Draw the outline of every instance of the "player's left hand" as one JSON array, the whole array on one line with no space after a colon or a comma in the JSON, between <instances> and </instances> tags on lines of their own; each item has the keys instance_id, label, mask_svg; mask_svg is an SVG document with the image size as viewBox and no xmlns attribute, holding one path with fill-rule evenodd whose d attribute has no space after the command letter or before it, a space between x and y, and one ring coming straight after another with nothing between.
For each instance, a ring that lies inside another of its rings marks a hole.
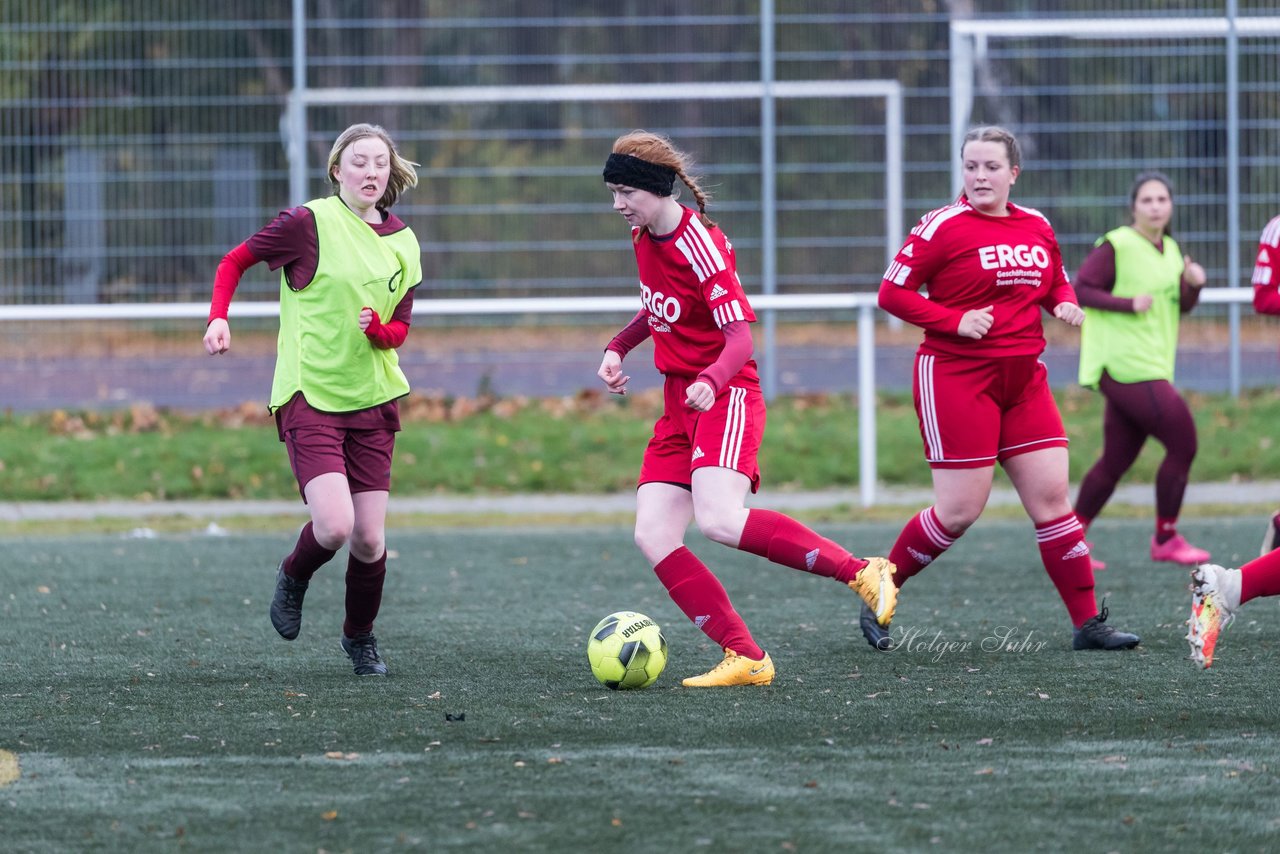
<instances>
[{"instance_id":1,"label":"player's left hand","mask_svg":"<svg viewBox=\"0 0 1280 854\"><path fill-rule=\"evenodd\" d=\"M1203 286L1207 281L1207 275L1203 267L1199 263L1195 261L1188 255L1184 257L1184 267L1183 280L1192 287L1199 288Z\"/></svg>"},{"instance_id":2,"label":"player's left hand","mask_svg":"<svg viewBox=\"0 0 1280 854\"><path fill-rule=\"evenodd\" d=\"M1083 323L1085 316L1085 312L1079 305L1068 302L1062 302L1055 306L1053 310L1053 315L1069 325L1074 327L1078 327Z\"/></svg>"},{"instance_id":3,"label":"player's left hand","mask_svg":"<svg viewBox=\"0 0 1280 854\"><path fill-rule=\"evenodd\" d=\"M358 321L359 327L362 332L366 332L377 316L373 309L369 307L363 307L359 314Z\"/></svg>"},{"instance_id":4,"label":"player's left hand","mask_svg":"<svg viewBox=\"0 0 1280 854\"><path fill-rule=\"evenodd\" d=\"M698 381L689 386L686 392L686 405L695 410L702 412L708 411L714 403L716 395L710 384L704 381Z\"/></svg>"}]
</instances>

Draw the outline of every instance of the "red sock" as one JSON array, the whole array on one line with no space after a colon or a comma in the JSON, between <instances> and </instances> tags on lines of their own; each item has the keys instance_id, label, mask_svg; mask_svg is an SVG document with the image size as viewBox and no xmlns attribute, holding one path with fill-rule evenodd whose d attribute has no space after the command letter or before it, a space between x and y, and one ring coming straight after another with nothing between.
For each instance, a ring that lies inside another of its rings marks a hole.
<instances>
[{"instance_id":1,"label":"red sock","mask_svg":"<svg viewBox=\"0 0 1280 854\"><path fill-rule=\"evenodd\" d=\"M1280 548L1241 566L1241 604L1254 598L1280 595Z\"/></svg>"},{"instance_id":2,"label":"red sock","mask_svg":"<svg viewBox=\"0 0 1280 854\"><path fill-rule=\"evenodd\" d=\"M1087 531L1093 521L1092 518L1087 517L1077 511L1075 515L1080 524L1082 529L1081 536L1087 538Z\"/></svg>"},{"instance_id":3,"label":"red sock","mask_svg":"<svg viewBox=\"0 0 1280 854\"><path fill-rule=\"evenodd\" d=\"M775 511L751 509L743 530L738 548L784 566L835 579L847 584L867 562L857 558L836 543L819 535L794 519Z\"/></svg>"},{"instance_id":4,"label":"red sock","mask_svg":"<svg viewBox=\"0 0 1280 854\"><path fill-rule=\"evenodd\" d=\"M917 574L954 544L959 537L943 527L938 520L933 506L924 509L910 520L901 532L889 554L889 558L897 568L893 578L894 584L900 588L906 580Z\"/></svg>"},{"instance_id":5,"label":"red sock","mask_svg":"<svg viewBox=\"0 0 1280 854\"><path fill-rule=\"evenodd\" d=\"M654 568L656 574L682 612L711 639L719 646L755 660L763 659L764 653L752 637L744 622L734 609L723 586L710 570L686 547L681 546L661 560Z\"/></svg>"},{"instance_id":6,"label":"red sock","mask_svg":"<svg viewBox=\"0 0 1280 854\"><path fill-rule=\"evenodd\" d=\"M1087 620L1098 614L1094 592L1094 581L1088 549L1083 540L1083 530L1074 513L1036 527L1036 536L1044 565L1067 609L1074 627L1078 628Z\"/></svg>"},{"instance_id":7,"label":"red sock","mask_svg":"<svg viewBox=\"0 0 1280 854\"><path fill-rule=\"evenodd\" d=\"M1177 517L1165 518L1161 517L1157 518L1155 532L1155 539L1157 543L1163 543L1174 537L1177 533Z\"/></svg>"},{"instance_id":8,"label":"red sock","mask_svg":"<svg viewBox=\"0 0 1280 854\"><path fill-rule=\"evenodd\" d=\"M308 581L320 567L332 559L337 552L320 546L314 537L312 523L308 522L302 529L294 549L284 560L283 569L285 574L298 581Z\"/></svg>"},{"instance_id":9,"label":"red sock","mask_svg":"<svg viewBox=\"0 0 1280 854\"><path fill-rule=\"evenodd\" d=\"M351 639L358 635L372 632L374 622L379 611L386 571L386 551L374 562L364 563L349 555L346 577L345 611L346 617L343 626L343 634Z\"/></svg>"}]
</instances>

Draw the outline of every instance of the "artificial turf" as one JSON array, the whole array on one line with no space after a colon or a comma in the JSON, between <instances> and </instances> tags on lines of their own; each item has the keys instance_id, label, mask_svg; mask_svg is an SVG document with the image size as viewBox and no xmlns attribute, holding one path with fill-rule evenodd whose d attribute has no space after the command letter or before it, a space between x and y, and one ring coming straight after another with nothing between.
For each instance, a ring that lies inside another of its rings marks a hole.
<instances>
[{"instance_id":1,"label":"artificial turf","mask_svg":"<svg viewBox=\"0 0 1280 854\"><path fill-rule=\"evenodd\" d=\"M1144 638L1131 653L1072 652L1067 617L1041 566L1029 523L982 519L950 553L904 587L895 625L898 650L879 654L862 642L853 595L835 584L705 542L693 531L688 542L720 574L737 608L778 666L770 687L691 691L678 682L720 658L670 601L621 527L393 530L385 603L376 628L391 677L356 679L340 647L342 554L311 584L299 641L278 639L266 617L276 566L293 534L9 537L0 566L0 823L5 851L291 851L476 850L560 851L1065 850L1269 850L1280 827L1280 680L1275 679L1280 611L1267 599L1249 603L1220 642L1216 666L1201 672L1185 657L1186 571L1146 559L1149 522L1101 520L1089 535L1110 568L1097 576L1115 624ZM663 625L672 659L655 686L639 691L611 692L593 680L584 655L587 633L600 617L621 608L643 611ZM1185 523L1189 538L1233 566L1255 554L1261 520L1224 517ZM897 533L897 524L820 525L858 553L883 553Z\"/></svg>"}]
</instances>

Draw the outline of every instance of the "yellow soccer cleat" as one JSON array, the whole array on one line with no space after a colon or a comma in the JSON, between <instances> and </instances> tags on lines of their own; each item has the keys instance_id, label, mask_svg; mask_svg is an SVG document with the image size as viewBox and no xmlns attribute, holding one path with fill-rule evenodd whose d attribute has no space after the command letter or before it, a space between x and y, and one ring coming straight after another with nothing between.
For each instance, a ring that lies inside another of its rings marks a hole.
<instances>
[{"instance_id":1,"label":"yellow soccer cleat","mask_svg":"<svg viewBox=\"0 0 1280 854\"><path fill-rule=\"evenodd\" d=\"M1192 612L1188 623L1189 629L1186 638L1190 647L1190 657L1202 668L1207 669L1212 665L1218 639L1222 630L1235 619L1235 610L1239 605L1239 571L1226 569L1212 564L1204 564L1191 571L1192 588Z\"/></svg>"},{"instance_id":2,"label":"yellow soccer cleat","mask_svg":"<svg viewBox=\"0 0 1280 854\"><path fill-rule=\"evenodd\" d=\"M775 669L770 657L766 652L762 660L754 660L741 656L731 649L726 649L724 659L707 673L684 679L681 683L686 687L720 687L742 685L769 685L774 678Z\"/></svg>"},{"instance_id":3,"label":"yellow soccer cleat","mask_svg":"<svg viewBox=\"0 0 1280 854\"><path fill-rule=\"evenodd\" d=\"M882 627L887 627L892 620L896 609L898 590L892 579L897 567L886 558L878 557L865 558L869 562L848 585L860 596L874 614L876 622Z\"/></svg>"}]
</instances>

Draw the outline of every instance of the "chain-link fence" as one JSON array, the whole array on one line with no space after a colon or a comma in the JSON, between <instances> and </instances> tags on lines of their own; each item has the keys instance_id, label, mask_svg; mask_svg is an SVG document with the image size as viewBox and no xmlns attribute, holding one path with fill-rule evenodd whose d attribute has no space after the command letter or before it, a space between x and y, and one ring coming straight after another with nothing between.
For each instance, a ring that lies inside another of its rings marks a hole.
<instances>
[{"instance_id":1,"label":"chain-link fence","mask_svg":"<svg viewBox=\"0 0 1280 854\"><path fill-rule=\"evenodd\" d=\"M383 123L421 168L422 183L397 208L423 238L426 300L433 296L626 295L634 292L634 273L598 173L613 136L637 126L665 132L696 156L715 198L712 211L738 247L743 281L756 292L771 268L780 294L874 290L884 266L888 108L884 99L711 99L532 102L512 98L454 104L393 103L382 94L392 89L733 83L737 82L886 80L902 85L904 142L903 229L954 192L954 123L997 121L1013 126L1026 145L1026 170L1016 200L1045 210L1057 228L1071 269L1099 233L1123 221L1129 179L1141 168L1160 167L1177 183L1176 234L1209 269L1213 286L1246 284L1258 230L1280 207L1279 35L1257 25L1275 14L1267 2L1097 2L842 2L838 0L600 3L538 0L517 4L464 0L395 0L371 5L348 0L82 3L74 0L0 4L0 304L206 300L219 257L291 202L290 174L302 157L307 195L325 192L320 167L337 130L356 120ZM306 108L304 139L290 139L289 98L303 88L367 91L367 100ZM272 299L279 284L260 266L248 274L237 299ZM41 342L6 332L8 351L38 350ZM958 87L970 89L967 116L954 115ZM1242 333L1248 344L1262 327L1249 317Z\"/></svg>"}]
</instances>

